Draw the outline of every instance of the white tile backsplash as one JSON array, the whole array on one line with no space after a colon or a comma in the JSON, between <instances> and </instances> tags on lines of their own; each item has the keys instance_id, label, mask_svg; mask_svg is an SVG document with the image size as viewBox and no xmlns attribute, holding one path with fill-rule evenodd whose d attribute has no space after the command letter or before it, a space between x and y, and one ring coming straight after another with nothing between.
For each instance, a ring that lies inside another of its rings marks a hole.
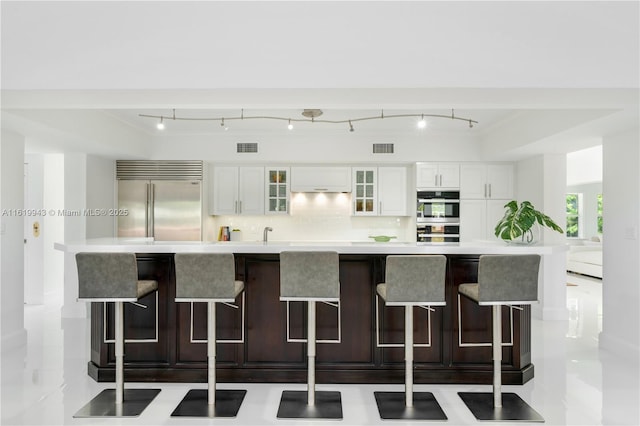
<instances>
[{"instance_id":1,"label":"white tile backsplash","mask_svg":"<svg viewBox=\"0 0 640 426\"><path fill-rule=\"evenodd\" d=\"M262 241L265 226L274 228L268 237L270 241L372 241L368 236L379 235L388 235L398 237L392 241L415 241L415 224L412 217L373 217L351 216L351 194L335 193L300 193L292 195L290 202L290 215L238 216L209 216L207 222L205 240L216 240L219 226L228 226L233 229L241 229L243 241Z\"/></svg>"}]
</instances>

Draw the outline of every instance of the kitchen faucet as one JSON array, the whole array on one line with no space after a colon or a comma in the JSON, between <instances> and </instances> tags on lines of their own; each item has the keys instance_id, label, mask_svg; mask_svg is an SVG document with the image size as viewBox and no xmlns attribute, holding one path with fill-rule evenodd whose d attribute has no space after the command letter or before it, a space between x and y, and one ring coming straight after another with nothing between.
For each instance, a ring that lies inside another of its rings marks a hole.
<instances>
[{"instance_id":1,"label":"kitchen faucet","mask_svg":"<svg viewBox=\"0 0 640 426\"><path fill-rule=\"evenodd\" d=\"M263 233L263 241L265 244L268 240L268 232L274 230L270 227L265 227Z\"/></svg>"}]
</instances>

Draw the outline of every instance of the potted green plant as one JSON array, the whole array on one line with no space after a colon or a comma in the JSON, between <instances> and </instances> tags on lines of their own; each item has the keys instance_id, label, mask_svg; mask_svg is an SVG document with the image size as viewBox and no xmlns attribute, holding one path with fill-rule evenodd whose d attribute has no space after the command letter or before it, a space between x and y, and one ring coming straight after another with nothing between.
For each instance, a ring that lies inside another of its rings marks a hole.
<instances>
[{"instance_id":1,"label":"potted green plant","mask_svg":"<svg viewBox=\"0 0 640 426\"><path fill-rule=\"evenodd\" d=\"M495 228L495 235L500 238L508 242L523 244L530 244L535 242L535 236L533 232L536 223L541 226L545 226L557 232L563 233L562 228L557 225L550 217L535 209L533 205L528 201L524 201L518 206L517 200L513 200L503 206L507 209L504 216L497 224Z\"/></svg>"}]
</instances>

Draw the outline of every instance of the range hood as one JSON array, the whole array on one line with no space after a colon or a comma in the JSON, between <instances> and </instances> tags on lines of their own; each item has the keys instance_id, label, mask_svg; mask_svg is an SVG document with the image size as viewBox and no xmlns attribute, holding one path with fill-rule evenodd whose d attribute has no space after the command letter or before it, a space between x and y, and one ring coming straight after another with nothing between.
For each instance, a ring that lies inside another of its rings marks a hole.
<instances>
[{"instance_id":1,"label":"range hood","mask_svg":"<svg viewBox=\"0 0 640 426\"><path fill-rule=\"evenodd\" d=\"M291 167L291 192L351 192L351 167L307 166L298 166L296 167Z\"/></svg>"}]
</instances>

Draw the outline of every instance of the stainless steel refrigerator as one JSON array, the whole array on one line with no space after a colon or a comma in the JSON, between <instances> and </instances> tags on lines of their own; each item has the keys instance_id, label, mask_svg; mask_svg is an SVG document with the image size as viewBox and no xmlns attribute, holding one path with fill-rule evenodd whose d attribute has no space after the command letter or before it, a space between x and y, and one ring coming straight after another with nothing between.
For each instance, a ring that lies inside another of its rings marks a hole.
<instances>
[{"instance_id":1,"label":"stainless steel refrigerator","mask_svg":"<svg viewBox=\"0 0 640 426\"><path fill-rule=\"evenodd\" d=\"M118 216L118 237L152 237L158 241L202 241L202 180L189 180L125 179L118 177L118 207L122 210L126 210L128 214Z\"/></svg>"}]
</instances>

